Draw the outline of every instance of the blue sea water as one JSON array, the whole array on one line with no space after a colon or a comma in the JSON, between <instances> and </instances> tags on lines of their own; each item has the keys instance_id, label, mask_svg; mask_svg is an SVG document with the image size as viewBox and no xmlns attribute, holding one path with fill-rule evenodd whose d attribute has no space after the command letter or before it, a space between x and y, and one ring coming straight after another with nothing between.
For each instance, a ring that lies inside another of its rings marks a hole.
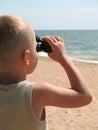
<instances>
[{"instance_id":1,"label":"blue sea water","mask_svg":"<svg viewBox=\"0 0 98 130\"><path fill-rule=\"evenodd\" d=\"M97 61L98 63L98 30L35 30L36 35L38 35L42 37L44 37L46 35L57 35L63 38L65 42L65 45L67 49L67 54L68 52L69 57L76 59L83 60L93 61Z\"/></svg>"}]
</instances>

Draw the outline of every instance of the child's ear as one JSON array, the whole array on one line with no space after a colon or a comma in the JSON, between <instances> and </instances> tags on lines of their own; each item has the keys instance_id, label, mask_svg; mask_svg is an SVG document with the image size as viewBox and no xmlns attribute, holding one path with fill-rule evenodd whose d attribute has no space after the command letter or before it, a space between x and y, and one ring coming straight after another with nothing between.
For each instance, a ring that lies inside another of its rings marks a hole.
<instances>
[{"instance_id":1,"label":"child's ear","mask_svg":"<svg viewBox=\"0 0 98 130\"><path fill-rule=\"evenodd\" d=\"M24 61L27 66L31 65L30 64L30 51L29 50L25 50L24 55Z\"/></svg>"}]
</instances>

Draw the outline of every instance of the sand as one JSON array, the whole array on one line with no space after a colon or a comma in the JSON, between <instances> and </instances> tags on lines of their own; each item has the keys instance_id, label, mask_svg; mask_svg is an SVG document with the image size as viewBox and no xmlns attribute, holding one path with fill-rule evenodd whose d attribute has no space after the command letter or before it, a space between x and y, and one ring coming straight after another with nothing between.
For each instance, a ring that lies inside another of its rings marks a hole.
<instances>
[{"instance_id":1,"label":"sand","mask_svg":"<svg viewBox=\"0 0 98 130\"><path fill-rule=\"evenodd\" d=\"M63 108L51 107L53 106L46 107L48 124L49 130L98 130L98 64L74 61L74 63L78 68L85 78L88 83L93 95L93 100L89 105L79 108L70 108L72 109L67 108ZM34 72L28 76L28 80L31 81L45 81L51 83L60 87L64 87L66 84L66 87L69 86L69 82L67 77L63 69L59 64L53 61L48 58L44 57L39 57L38 65L37 66ZM64 80L63 77L66 76L66 77Z\"/></svg>"}]
</instances>

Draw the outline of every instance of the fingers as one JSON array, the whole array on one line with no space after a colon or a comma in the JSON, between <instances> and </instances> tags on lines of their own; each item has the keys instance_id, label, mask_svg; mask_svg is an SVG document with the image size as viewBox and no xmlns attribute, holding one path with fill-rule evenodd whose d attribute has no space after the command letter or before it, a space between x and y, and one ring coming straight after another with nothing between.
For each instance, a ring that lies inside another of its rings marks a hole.
<instances>
[{"instance_id":1,"label":"fingers","mask_svg":"<svg viewBox=\"0 0 98 130\"><path fill-rule=\"evenodd\" d=\"M48 56L52 59L59 62L62 56L66 55L66 51L64 41L61 37L57 36L45 36L44 39L45 40L49 43L52 49L52 53L48 53Z\"/></svg>"},{"instance_id":2,"label":"fingers","mask_svg":"<svg viewBox=\"0 0 98 130\"><path fill-rule=\"evenodd\" d=\"M45 36L44 39L51 44L52 43L60 42L64 42L63 38L62 38L58 36Z\"/></svg>"},{"instance_id":3,"label":"fingers","mask_svg":"<svg viewBox=\"0 0 98 130\"><path fill-rule=\"evenodd\" d=\"M59 41L64 42L63 38L62 38L58 36L54 36L57 41Z\"/></svg>"},{"instance_id":4,"label":"fingers","mask_svg":"<svg viewBox=\"0 0 98 130\"><path fill-rule=\"evenodd\" d=\"M56 43L57 42L55 38L56 37L50 36L45 36L44 39L49 43L53 50L53 47Z\"/></svg>"},{"instance_id":5,"label":"fingers","mask_svg":"<svg viewBox=\"0 0 98 130\"><path fill-rule=\"evenodd\" d=\"M44 39L50 42L56 42L55 38L52 36L45 36Z\"/></svg>"}]
</instances>

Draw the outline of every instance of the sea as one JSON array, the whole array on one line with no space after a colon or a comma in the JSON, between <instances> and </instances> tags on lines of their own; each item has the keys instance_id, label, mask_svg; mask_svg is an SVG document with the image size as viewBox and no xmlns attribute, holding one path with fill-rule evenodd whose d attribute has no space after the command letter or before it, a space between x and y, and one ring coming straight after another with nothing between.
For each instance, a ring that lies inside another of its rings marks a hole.
<instances>
[{"instance_id":1,"label":"sea","mask_svg":"<svg viewBox=\"0 0 98 130\"><path fill-rule=\"evenodd\" d=\"M67 53L69 57L75 60L81 61L84 62L94 63L98 63L98 30L35 30L36 35L37 35L41 37L43 37L47 35L53 35L51 36L55 35L59 36L64 39L66 48L67 49ZM47 56L47 54L42 52L38 54L41 56Z\"/></svg>"}]
</instances>

